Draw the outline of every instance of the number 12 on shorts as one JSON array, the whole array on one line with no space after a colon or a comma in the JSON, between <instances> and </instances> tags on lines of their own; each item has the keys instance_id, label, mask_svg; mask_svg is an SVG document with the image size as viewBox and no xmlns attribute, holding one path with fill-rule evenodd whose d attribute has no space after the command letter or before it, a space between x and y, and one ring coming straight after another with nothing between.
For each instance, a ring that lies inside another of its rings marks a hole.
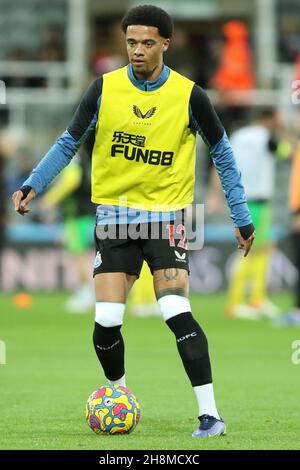
<instances>
[{"instance_id":1,"label":"number 12 on shorts","mask_svg":"<svg viewBox=\"0 0 300 470\"><path fill-rule=\"evenodd\" d=\"M175 231L177 235L178 234L182 234L181 238L177 245L177 248L187 249L186 236L186 229L184 225L179 223L176 227L176 232L175 229L175 225L173 224L168 224L167 223L166 228L168 230L169 236L169 243L170 247L175 247Z\"/></svg>"}]
</instances>

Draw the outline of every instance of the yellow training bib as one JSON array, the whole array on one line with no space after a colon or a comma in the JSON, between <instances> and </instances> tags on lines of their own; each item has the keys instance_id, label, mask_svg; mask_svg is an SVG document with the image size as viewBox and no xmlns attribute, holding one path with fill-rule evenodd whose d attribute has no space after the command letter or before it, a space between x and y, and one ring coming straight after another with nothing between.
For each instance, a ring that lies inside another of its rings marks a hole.
<instances>
[{"instance_id":1,"label":"yellow training bib","mask_svg":"<svg viewBox=\"0 0 300 470\"><path fill-rule=\"evenodd\" d=\"M161 87L153 91L142 91L133 84L127 75L127 66L103 75L103 83L101 105L96 128L96 135L92 158L92 202L99 204L112 204L153 211L174 211L188 206L193 200L195 174L195 133L189 127L189 101L194 82L171 70L168 79Z\"/></svg>"}]
</instances>

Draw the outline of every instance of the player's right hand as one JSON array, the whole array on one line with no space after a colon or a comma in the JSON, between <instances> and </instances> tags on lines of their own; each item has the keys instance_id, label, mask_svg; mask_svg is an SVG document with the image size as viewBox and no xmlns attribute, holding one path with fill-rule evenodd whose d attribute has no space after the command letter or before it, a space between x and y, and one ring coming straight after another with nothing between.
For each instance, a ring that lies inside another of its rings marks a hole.
<instances>
[{"instance_id":1,"label":"player's right hand","mask_svg":"<svg viewBox=\"0 0 300 470\"><path fill-rule=\"evenodd\" d=\"M12 198L12 200L14 204L14 208L16 212L23 216L30 211L27 207L30 201L34 199L36 195L35 191L31 188L27 195L24 194L22 190L19 190L13 193Z\"/></svg>"}]
</instances>

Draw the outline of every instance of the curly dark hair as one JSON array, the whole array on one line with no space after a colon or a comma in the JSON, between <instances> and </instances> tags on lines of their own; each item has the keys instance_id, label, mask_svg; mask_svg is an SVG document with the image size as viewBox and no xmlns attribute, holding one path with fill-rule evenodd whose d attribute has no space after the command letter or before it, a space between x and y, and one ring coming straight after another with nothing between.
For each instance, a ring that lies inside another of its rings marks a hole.
<instances>
[{"instance_id":1,"label":"curly dark hair","mask_svg":"<svg viewBox=\"0 0 300 470\"><path fill-rule=\"evenodd\" d=\"M150 26L157 27L160 35L165 38L171 38L173 31L173 22L171 18L168 13L164 10L158 7L151 5L140 5L128 11L122 20L121 25L123 32L126 33L127 27L131 25L137 25Z\"/></svg>"}]
</instances>

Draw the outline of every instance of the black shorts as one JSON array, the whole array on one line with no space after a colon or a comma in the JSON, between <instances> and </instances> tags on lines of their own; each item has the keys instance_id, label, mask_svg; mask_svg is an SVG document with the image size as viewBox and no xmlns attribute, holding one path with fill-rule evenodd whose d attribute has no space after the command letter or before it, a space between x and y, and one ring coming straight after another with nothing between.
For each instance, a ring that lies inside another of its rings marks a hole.
<instances>
[{"instance_id":1,"label":"black shorts","mask_svg":"<svg viewBox=\"0 0 300 470\"><path fill-rule=\"evenodd\" d=\"M189 265L188 252L186 240L186 229L183 221L169 221L167 222L156 222L114 226L110 234L108 225L96 226L94 234L96 253L93 276L100 273L117 272L123 272L134 275L139 277L144 259L150 268L152 275L154 270L170 268L180 268L189 271Z\"/></svg>"}]
</instances>

